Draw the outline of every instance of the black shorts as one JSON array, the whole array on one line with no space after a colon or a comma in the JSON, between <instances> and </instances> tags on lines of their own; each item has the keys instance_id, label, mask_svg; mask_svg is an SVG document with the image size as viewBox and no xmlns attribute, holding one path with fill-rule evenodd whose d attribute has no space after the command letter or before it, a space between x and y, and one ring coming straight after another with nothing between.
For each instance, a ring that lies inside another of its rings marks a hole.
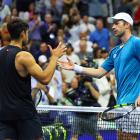
<instances>
[{"instance_id":1,"label":"black shorts","mask_svg":"<svg viewBox=\"0 0 140 140\"><path fill-rule=\"evenodd\" d=\"M35 116L34 118L26 120L12 120L0 121L0 140L8 139L17 140L34 140L36 138L42 138L42 132L41 123L39 117Z\"/></svg>"}]
</instances>

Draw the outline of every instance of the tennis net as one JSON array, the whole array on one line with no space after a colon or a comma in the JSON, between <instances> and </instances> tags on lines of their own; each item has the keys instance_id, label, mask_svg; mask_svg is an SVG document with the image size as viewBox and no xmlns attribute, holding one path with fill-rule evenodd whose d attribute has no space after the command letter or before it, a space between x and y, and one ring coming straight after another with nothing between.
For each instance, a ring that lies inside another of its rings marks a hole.
<instances>
[{"instance_id":1,"label":"tennis net","mask_svg":"<svg viewBox=\"0 0 140 140\"><path fill-rule=\"evenodd\" d=\"M125 140L132 140L134 139L133 138L131 139L131 134L137 135L138 138L134 140L140 140L140 135L139 137L140 129L140 109L138 108L132 112L129 116L126 116L118 120L114 121L105 121L101 120L100 115L106 108L102 107L92 107L62 106L55 106L41 105L37 107L38 112L41 119L42 124L42 128L45 140L69 140L73 139L82 140L117 140L117 130L119 130L125 134ZM119 112L112 112L112 114L116 114Z\"/></svg>"}]
</instances>

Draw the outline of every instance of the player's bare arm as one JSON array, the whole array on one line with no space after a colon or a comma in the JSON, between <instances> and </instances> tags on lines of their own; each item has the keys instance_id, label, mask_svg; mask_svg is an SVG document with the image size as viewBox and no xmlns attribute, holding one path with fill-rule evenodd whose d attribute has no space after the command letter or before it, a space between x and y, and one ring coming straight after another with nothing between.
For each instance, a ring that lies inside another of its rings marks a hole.
<instances>
[{"instance_id":1,"label":"player's bare arm","mask_svg":"<svg viewBox=\"0 0 140 140\"><path fill-rule=\"evenodd\" d=\"M37 64L33 56L28 52L23 51L17 54L15 61L16 68L19 74L23 77L24 77L28 74L32 75L34 77L40 82L43 84L48 84L52 77L54 73L56 65L57 60L61 55L65 54L66 49L64 44L59 44L57 48L53 50L50 48L52 55L50 59L49 63L46 69L43 71L39 65Z\"/></svg>"},{"instance_id":2,"label":"player's bare arm","mask_svg":"<svg viewBox=\"0 0 140 140\"><path fill-rule=\"evenodd\" d=\"M83 67L83 72L82 73L93 76L93 77L97 78L101 78L108 73L108 72L101 67L100 67L97 69L93 68L89 68Z\"/></svg>"}]
</instances>

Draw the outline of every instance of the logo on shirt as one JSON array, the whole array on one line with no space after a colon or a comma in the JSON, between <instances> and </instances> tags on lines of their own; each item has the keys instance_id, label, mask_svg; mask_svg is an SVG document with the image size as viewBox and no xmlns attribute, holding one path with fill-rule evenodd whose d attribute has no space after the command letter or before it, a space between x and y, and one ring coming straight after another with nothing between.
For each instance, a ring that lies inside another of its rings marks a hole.
<instances>
[{"instance_id":1,"label":"logo on shirt","mask_svg":"<svg viewBox=\"0 0 140 140\"><path fill-rule=\"evenodd\" d=\"M117 55L118 54L113 54L113 58L115 59Z\"/></svg>"},{"instance_id":2,"label":"logo on shirt","mask_svg":"<svg viewBox=\"0 0 140 140\"><path fill-rule=\"evenodd\" d=\"M121 47L119 48L121 48L125 45L123 44L119 46Z\"/></svg>"}]
</instances>

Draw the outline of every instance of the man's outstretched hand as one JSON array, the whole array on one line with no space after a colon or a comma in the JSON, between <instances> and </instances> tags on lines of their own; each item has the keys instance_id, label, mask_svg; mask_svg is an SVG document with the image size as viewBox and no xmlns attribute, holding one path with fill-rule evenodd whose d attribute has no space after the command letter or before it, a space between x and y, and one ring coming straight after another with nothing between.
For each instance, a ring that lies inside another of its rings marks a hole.
<instances>
[{"instance_id":1,"label":"man's outstretched hand","mask_svg":"<svg viewBox=\"0 0 140 140\"><path fill-rule=\"evenodd\" d=\"M57 63L61 68L68 70L73 70L74 68L74 64L67 56L67 61L64 61L58 60Z\"/></svg>"}]
</instances>

